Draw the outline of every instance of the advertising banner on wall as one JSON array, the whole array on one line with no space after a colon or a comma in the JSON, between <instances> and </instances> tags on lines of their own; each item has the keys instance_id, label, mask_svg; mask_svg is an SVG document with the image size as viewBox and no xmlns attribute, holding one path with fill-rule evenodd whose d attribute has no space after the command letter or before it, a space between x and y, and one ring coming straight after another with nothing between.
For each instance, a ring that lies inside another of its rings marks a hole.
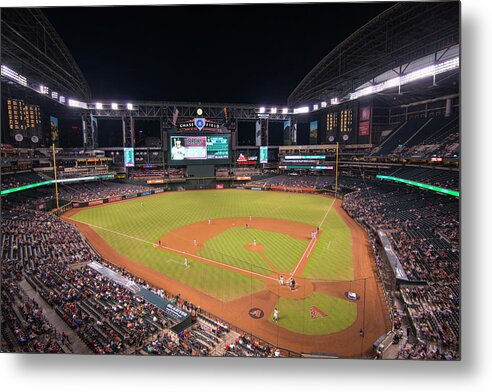
<instances>
[{"instance_id":1,"label":"advertising banner on wall","mask_svg":"<svg viewBox=\"0 0 492 392\"><path fill-rule=\"evenodd\" d=\"M290 145L297 145L297 122L295 119L292 121L291 130Z\"/></svg>"},{"instance_id":2,"label":"advertising banner on wall","mask_svg":"<svg viewBox=\"0 0 492 392\"><path fill-rule=\"evenodd\" d=\"M93 139L95 144L97 145L98 135L98 122L96 117L92 115L92 112L90 115L90 118L92 130Z\"/></svg>"},{"instance_id":3,"label":"advertising banner on wall","mask_svg":"<svg viewBox=\"0 0 492 392\"><path fill-rule=\"evenodd\" d=\"M55 145L55 147L59 147L59 131L58 118L53 116L50 116L50 125L51 139L51 143Z\"/></svg>"},{"instance_id":4,"label":"advertising banner on wall","mask_svg":"<svg viewBox=\"0 0 492 392\"><path fill-rule=\"evenodd\" d=\"M366 121L364 122L360 122L359 125L359 136L366 136L370 134L370 121Z\"/></svg>"},{"instance_id":5,"label":"advertising banner on wall","mask_svg":"<svg viewBox=\"0 0 492 392\"><path fill-rule=\"evenodd\" d=\"M259 120L257 120L255 124L255 134L256 146L261 146L261 121Z\"/></svg>"},{"instance_id":6,"label":"advertising banner on wall","mask_svg":"<svg viewBox=\"0 0 492 392\"><path fill-rule=\"evenodd\" d=\"M260 147L260 163L268 163L268 148L267 146L264 146Z\"/></svg>"},{"instance_id":7,"label":"advertising banner on wall","mask_svg":"<svg viewBox=\"0 0 492 392\"><path fill-rule=\"evenodd\" d=\"M283 145L288 146L292 145L291 144L290 142L290 138L291 120L289 119L284 121L284 126L283 124L284 129L283 138Z\"/></svg>"},{"instance_id":8,"label":"advertising banner on wall","mask_svg":"<svg viewBox=\"0 0 492 392\"><path fill-rule=\"evenodd\" d=\"M359 136L366 136L370 135L371 121L371 108L370 106L360 107L359 120Z\"/></svg>"},{"instance_id":9,"label":"advertising banner on wall","mask_svg":"<svg viewBox=\"0 0 492 392\"><path fill-rule=\"evenodd\" d=\"M318 126L318 121L311 121L310 123L309 142L311 144L317 144Z\"/></svg>"},{"instance_id":10,"label":"advertising banner on wall","mask_svg":"<svg viewBox=\"0 0 492 392\"><path fill-rule=\"evenodd\" d=\"M125 146L124 151L124 159L125 167L133 167L135 166L134 153L134 148L126 148Z\"/></svg>"}]
</instances>

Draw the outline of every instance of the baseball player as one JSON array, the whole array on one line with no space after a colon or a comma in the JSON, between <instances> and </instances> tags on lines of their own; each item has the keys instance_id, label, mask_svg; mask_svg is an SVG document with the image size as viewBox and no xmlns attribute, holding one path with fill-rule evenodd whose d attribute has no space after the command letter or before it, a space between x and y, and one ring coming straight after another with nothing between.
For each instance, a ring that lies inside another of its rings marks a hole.
<instances>
[{"instance_id":1,"label":"baseball player","mask_svg":"<svg viewBox=\"0 0 492 392\"><path fill-rule=\"evenodd\" d=\"M273 314L273 320L276 322L278 322L279 316L279 312L277 308L275 306Z\"/></svg>"}]
</instances>

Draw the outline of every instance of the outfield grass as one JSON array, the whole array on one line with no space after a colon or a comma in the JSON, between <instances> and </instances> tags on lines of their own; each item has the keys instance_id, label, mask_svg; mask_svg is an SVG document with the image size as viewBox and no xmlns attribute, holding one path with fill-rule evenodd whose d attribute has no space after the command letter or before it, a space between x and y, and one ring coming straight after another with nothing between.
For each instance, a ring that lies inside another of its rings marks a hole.
<instances>
[{"instance_id":1,"label":"outfield grass","mask_svg":"<svg viewBox=\"0 0 492 392\"><path fill-rule=\"evenodd\" d=\"M263 247L263 254L277 270L286 273L291 272L295 267L302 255L308 244L308 240L299 240L284 234L255 229L240 227L236 227L227 230L207 241L199 254L204 257L208 258L265 275L269 275L273 271L271 267L260 254L256 251L246 249L246 244L252 244L254 238L258 244Z\"/></svg>"},{"instance_id":2,"label":"outfield grass","mask_svg":"<svg viewBox=\"0 0 492 392\"><path fill-rule=\"evenodd\" d=\"M296 299L280 298L277 307L279 311L279 326L293 332L308 335L321 335L333 333L343 330L351 326L355 322L357 315L357 308L355 303L318 292L314 292L311 296L303 299ZM327 315L326 317L311 318L311 306L315 306ZM277 325L273 320L273 310L269 317L269 322Z\"/></svg>"},{"instance_id":3,"label":"outfield grass","mask_svg":"<svg viewBox=\"0 0 492 392\"><path fill-rule=\"evenodd\" d=\"M318 226L329 209L333 200L315 195L276 192L233 190L211 190L164 193L159 195L86 209L73 215L72 219L88 224L119 253L219 299L227 301L262 290L265 286L262 281L193 260L189 269L180 264L181 259L173 253L154 248L152 244L167 233L183 226L209 219L243 217L249 216L289 220ZM313 256L305 271L306 276L334 280L353 279L350 232L334 210L330 210L322 226L324 230L313 253ZM275 233L259 233L269 245L265 250L266 256L280 268L288 268L294 264L300 249L299 240L292 239L292 244L287 248L285 236ZM229 242L216 239L209 240L220 243L220 253L238 259L248 256L252 262L265 262L259 260L254 252L248 251L237 244L240 240ZM237 255L238 249L244 249L245 254ZM210 252L217 244L211 243ZM282 255L280 259L275 258L277 253Z\"/></svg>"},{"instance_id":4,"label":"outfield grass","mask_svg":"<svg viewBox=\"0 0 492 392\"><path fill-rule=\"evenodd\" d=\"M352 280L354 275L352 256L352 241L350 229L346 225L341 217L336 213L329 213L323 225L324 232L320 237L316 246L312 253L308 264L303 272L303 276L310 279L331 280Z\"/></svg>"}]
</instances>

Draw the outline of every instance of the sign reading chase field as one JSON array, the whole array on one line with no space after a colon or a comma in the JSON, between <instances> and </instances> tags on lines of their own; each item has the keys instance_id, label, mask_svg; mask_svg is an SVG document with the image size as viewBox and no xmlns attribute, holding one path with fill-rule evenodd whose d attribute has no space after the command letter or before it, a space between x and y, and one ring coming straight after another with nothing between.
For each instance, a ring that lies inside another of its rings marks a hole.
<instances>
[{"instance_id":1,"label":"sign reading chase field","mask_svg":"<svg viewBox=\"0 0 492 392\"><path fill-rule=\"evenodd\" d=\"M191 316L188 312L156 294L148 289L138 284L108 268L96 262L90 262L88 266L107 278L126 288L136 295L142 298L165 312L168 316L177 321L180 322Z\"/></svg>"}]
</instances>

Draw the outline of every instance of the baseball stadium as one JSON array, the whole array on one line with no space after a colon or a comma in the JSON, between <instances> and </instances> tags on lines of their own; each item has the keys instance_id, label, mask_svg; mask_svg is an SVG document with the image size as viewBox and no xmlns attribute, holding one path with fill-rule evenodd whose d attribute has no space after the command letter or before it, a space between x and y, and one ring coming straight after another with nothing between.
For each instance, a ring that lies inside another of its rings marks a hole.
<instances>
[{"instance_id":1,"label":"baseball stadium","mask_svg":"<svg viewBox=\"0 0 492 392\"><path fill-rule=\"evenodd\" d=\"M56 10L32 8L3 8L1 15L1 75L2 97L1 169L2 263L1 348L2 352L191 356L460 360L460 4L456 2L402 2L382 4L368 20L355 27L298 80L289 95L274 105L259 97L257 103L211 102L140 100L96 96L56 24ZM222 6L222 12L237 12L238 6ZM309 4L287 5L295 12Z\"/></svg>"}]
</instances>

